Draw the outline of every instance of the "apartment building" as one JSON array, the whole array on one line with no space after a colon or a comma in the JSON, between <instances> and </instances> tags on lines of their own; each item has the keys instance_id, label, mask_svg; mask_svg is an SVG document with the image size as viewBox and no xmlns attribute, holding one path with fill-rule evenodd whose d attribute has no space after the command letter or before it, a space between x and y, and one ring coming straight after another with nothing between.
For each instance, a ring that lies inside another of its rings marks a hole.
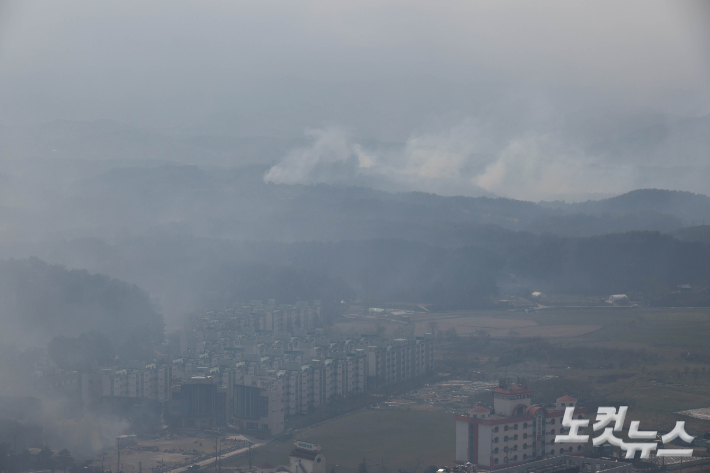
<instances>
[{"instance_id":1,"label":"apartment building","mask_svg":"<svg viewBox=\"0 0 710 473\"><path fill-rule=\"evenodd\" d=\"M104 370L101 380L102 394L106 397L124 397L153 399L164 403L170 399L170 389L172 382L172 366L160 366L152 363L146 365L145 369L137 370L128 369Z\"/></svg>"},{"instance_id":2,"label":"apartment building","mask_svg":"<svg viewBox=\"0 0 710 473\"><path fill-rule=\"evenodd\" d=\"M331 359L319 360L315 359L305 363L288 363L275 373L276 377L282 379L282 399L286 415L293 415L308 412L311 408L327 403L335 397L344 397L365 392L367 388L367 369L366 356L363 350L353 354Z\"/></svg>"},{"instance_id":3,"label":"apartment building","mask_svg":"<svg viewBox=\"0 0 710 473\"><path fill-rule=\"evenodd\" d=\"M434 344L433 337L427 333L424 337L413 339L397 339L387 342L377 342L367 347L367 355L369 384L374 388L429 374L433 371L434 357Z\"/></svg>"}]
</instances>

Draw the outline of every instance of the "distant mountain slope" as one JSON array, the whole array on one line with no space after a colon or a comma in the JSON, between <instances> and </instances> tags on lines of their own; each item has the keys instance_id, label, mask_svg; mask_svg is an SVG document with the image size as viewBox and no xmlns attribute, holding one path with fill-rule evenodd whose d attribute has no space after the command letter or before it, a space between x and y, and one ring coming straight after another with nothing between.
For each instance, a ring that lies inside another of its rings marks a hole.
<instances>
[{"instance_id":1,"label":"distant mountain slope","mask_svg":"<svg viewBox=\"0 0 710 473\"><path fill-rule=\"evenodd\" d=\"M710 198L701 194L653 189L642 189L609 199L571 204L560 202L531 202L489 197L447 197L419 192L391 193L368 188L327 185L277 185L264 183L263 177L269 166L259 165L236 168L204 168L193 166L122 167L86 175L78 181L65 180L60 166L29 160L16 174L1 176L0 209L4 225L0 226L0 238L7 240L99 237L106 238L124 234L148 234L165 231L212 238L242 240L321 241L399 238L446 246L460 246L474 243L493 226L515 231L529 231L537 234L550 233L567 236L588 236L637 230L671 232L681 227L710 221ZM28 180L24 177L46 165L52 174L41 180Z\"/></svg>"},{"instance_id":2,"label":"distant mountain slope","mask_svg":"<svg viewBox=\"0 0 710 473\"><path fill-rule=\"evenodd\" d=\"M50 227L53 235L46 238L107 237L123 233L138 234L165 231L222 239L261 239L285 241L402 238L440 245L464 245L476 242L478 228L494 225L510 230L576 236L586 236L640 230L671 232L683 226L710 220L710 198L699 194L651 189L638 190L610 199L572 204L557 202L536 203L502 198L476 197L446 197L418 192L392 193L365 188L324 185L275 185L262 182L267 166L254 166L232 169L207 169L194 166L171 166L146 168L117 168L64 186L61 190L45 191L51 198L25 208L0 209L7 214L0 235L11 228L14 235L27 233L36 238ZM8 188L20 188L11 176Z\"/></svg>"},{"instance_id":3,"label":"distant mountain slope","mask_svg":"<svg viewBox=\"0 0 710 473\"><path fill-rule=\"evenodd\" d=\"M710 287L710 245L683 241L655 232L635 232L580 238L538 235L525 232L493 231L486 233L482 229L477 235L477 244L445 248L399 238L330 242L224 241L184 236L159 235L126 239L113 244L84 240L20 247L0 247L3 252L22 254L44 251L43 257L52 261L77 264L140 284L159 297L173 317L204 305L209 295L220 301L275 298L283 302L321 298L328 305L350 298L376 304L383 301L430 302L443 309L487 307L500 291L527 296L532 287L555 293L607 296L612 293L642 294L651 299L662 297L684 283Z\"/></svg>"},{"instance_id":4,"label":"distant mountain slope","mask_svg":"<svg viewBox=\"0 0 710 473\"><path fill-rule=\"evenodd\" d=\"M545 233L568 236L589 236L616 233L622 233L637 230L643 230L658 231L666 233L673 231L682 225L682 220L672 215L651 211L644 210L636 213L613 214L605 213L600 215L590 214L579 214L545 217L537 219L528 226L529 231L539 234Z\"/></svg>"},{"instance_id":5,"label":"distant mountain slope","mask_svg":"<svg viewBox=\"0 0 710 473\"><path fill-rule=\"evenodd\" d=\"M436 301L441 307L480 306L482 300L497 293L494 284L523 287L527 281L550 286L550 290L600 294L617 291L668 290L678 284L706 281L705 266L710 267L704 244L680 241L660 232L684 238L680 227L710 218L710 199L705 195L645 188L606 200L569 204L557 202L536 203L499 198L444 197L425 193L392 193L365 188L324 185L279 185L263 183L267 166L220 169L173 165L111 169L56 191L43 205L1 206L3 241L0 257L39 256L50 261L88 269L139 284L160 300L171 314L187 311L208 293L221 290L240 295L255 288L246 268L252 265L264 287L274 287L284 298L320 296L324 293L339 297ZM293 284L276 284L285 273L294 276Z\"/></svg>"},{"instance_id":6,"label":"distant mountain slope","mask_svg":"<svg viewBox=\"0 0 710 473\"><path fill-rule=\"evenodd\" d=\"M531 248L522 251L511 247L510 267L524 276L549 284L557 291L564 293L600 294L622 292L638 293L645 292L656 296L675 289L678 284L699 283L710 285L710 246L700 243L682 242L670 236L654 232L631 232L620 234L604 235L585 238L566 238L552 237L541 239Z\"/></svg>"},{"instance_id":7,"label":"distant mountain slope","mask_svg":"<svg viewBox=\"0 0 710 473\"><path fill-rule=\"evenodd\" d=\"M710 218L710 197L689 192L654 189L638 189L612 198L575 204L569 207L588 213L597 214L608 213L614 215L629 213L650 212L665 213L682 218Z\"/></svg>"},{"instance_id":8,"label":"distant mountain slope","mask_svg":"<svg viewBox=\"0 0 710 473\"><path fill-rule=\"evenodd\" d=\"M562 215L540 217L527 228L538 233L552 233L571 236L587 236L611 233L618 233L636 230L651 230L665 232L671 232L685 225L698 223L704 220L710 221L710 197L704 195L687 192L656 189L639 189L614 197L602 200L568 204L557 202L544 202L540 204L560 211Z\"/></svg>"}]
</instances>

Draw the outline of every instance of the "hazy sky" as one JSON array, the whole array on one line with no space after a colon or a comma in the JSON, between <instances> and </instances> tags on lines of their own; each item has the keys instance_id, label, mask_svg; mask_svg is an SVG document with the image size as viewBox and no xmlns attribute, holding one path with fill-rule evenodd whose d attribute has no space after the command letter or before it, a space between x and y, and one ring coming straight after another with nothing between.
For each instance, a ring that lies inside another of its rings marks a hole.
<instances>
[{"instance_id":1,"label":"hazy sky","mask_svg":"<svg viewBox=\"0 0 710 473\"><path fill-rule=\"evenodd\" d=\"M159 125L194 121L214 113L231 113L263 107L278 110L284 94L304 94L301 100L308 100L320 86L330 95L335 90L353 94L338 100L356 109L339 112L361 114L368 110L368 93L396 94L396 84L403 83L412 107L447 113L430 102L447 93L430 89L448 81L459 85L473 96L486 95L478 88L502 83L517 90L587 89L651 109L691 114L707 114L710 89L710 52L701 3L640 1L612 2L481 1L419 2L348 1L250 2L121 1L113 2L77 1L25 1L3 2L0 27L0 74L4 120L18 114L27 119L73 118L78 119L113 118ZM314 121L339 114L313 109ZM301 105L296 97L288 97L289 104ZM395 103L404 97L389 97Z\"/></svg>"},{"instance_id":2,"label":"hazy sky","mask_svg":"<svg viewBox=\"0 0 710 473\"><path fill-rule=\"evenodd\" d=\"M552 193L540 179L516 194L516 180L506 181L503 161L516 164L514 156L543 153L549 166L557 166L560 160L547 154L549 146L564 155L568 174L584 174L587 164L596 164L596 158L582 155L581 148L665 119L710 114L710 9L705 2L611 1L582 2L566 1L356 1L245 2L225 1L21 1L3 1L0 8L0 123L32 123L57 119L92 120L107 118L182 134L227 134L235 136L301 137L338 129L358 143L369 140L405 143L395 155L409 164L397 172L396 182L426 188L429 176L459 179L463 166L469 170L456 186L479 186L491 192L533 199ZM445 141L463 130L480 135L476 142L457 145L459 155L423 167L410 161L421 143L439 135ZM583 192L617 192L620 186L602 181L605 170ZM363 168L392 168L392 160L381 156ZM471 154L490 157L470 160Z\"/></svg>"}]
</instances>

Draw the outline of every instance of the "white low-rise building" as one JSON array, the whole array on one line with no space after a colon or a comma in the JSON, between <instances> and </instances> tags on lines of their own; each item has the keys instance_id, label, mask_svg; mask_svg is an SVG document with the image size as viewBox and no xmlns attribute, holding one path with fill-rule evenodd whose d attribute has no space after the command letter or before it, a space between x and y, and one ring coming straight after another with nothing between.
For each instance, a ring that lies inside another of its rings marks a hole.
<instances>
[{"instance_id":1,"label":"white low-rise building","mask_svg":"<svg viewBox=\"0 0 710 473\"><path fill-rule=\"evenodd\" d=\"M296 440L294 440L294 448L290 454L290 469L291 473L326 473L326 463L325 456L321 453L321 449L320 445L310 443Z\"/></svg>"},{"instance_id":2,"label":"white low-rise building","mask_svg":"<svg viewBox=\"0 0 710 473\"><path fill-rule=\"evenodd\" d=\"M608 300L607 302L612 304L613 305L622 305L627 304L629 300L626 294L617 294L615 295L611 295Z\"/></svg>"}]
</instances>

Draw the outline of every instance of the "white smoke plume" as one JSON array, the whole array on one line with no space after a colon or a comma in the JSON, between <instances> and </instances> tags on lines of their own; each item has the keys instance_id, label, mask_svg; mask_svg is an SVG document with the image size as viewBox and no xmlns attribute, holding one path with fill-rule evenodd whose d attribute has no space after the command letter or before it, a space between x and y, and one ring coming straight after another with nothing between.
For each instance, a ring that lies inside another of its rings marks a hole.
<instances>
[{"instance_id":1,"label":"white smoke plume","mask_svg":"<svg viewBox=\"0 0 710 473\"><path fill-rule=\"evenodd\" d=\"M581 150L556 139L552 134L529 134L511 139L496 139L493 131L470 119L444 132L414 134L404 143L396 147L378 147L367 149L353 140L352 135L340 128L313 129L307 133L314 142L308 147L292 151L267 172L264 179L268 182L290 184L306 184L319 183L364 185L387 190L425 191L439 194L472 196L493 195L533 201L556 199L576 200L610 195L632 190L635 180L635 169L631 166L611 163L586 154Z\"/></svg>"}]
</instances>

